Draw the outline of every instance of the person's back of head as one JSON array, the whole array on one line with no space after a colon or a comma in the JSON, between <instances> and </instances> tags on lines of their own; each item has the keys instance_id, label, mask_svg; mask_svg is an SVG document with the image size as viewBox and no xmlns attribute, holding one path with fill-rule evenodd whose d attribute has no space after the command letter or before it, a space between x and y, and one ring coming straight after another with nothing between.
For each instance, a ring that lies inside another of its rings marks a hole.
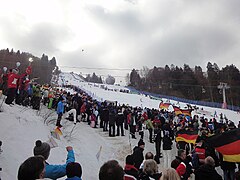
<instances>
[{"instance_id":1,"label":"person's back of head","mask_svg":"<svg viewBox=\"0 0 240 180\"><path fill-rule=\"evenodd\" d=\"M158 166L155 160L151 159L147 159L149 160L145 160L144 163L143 168L143 172L149 175L152 175L158 172Z\"/></svg>"},{"instance_id":2,"label":"person's back of head","mask_svg":"<svg viewBox=\"0 0 240 180\"><path fill-rule=\"evenodd\" d=\"M179 149L178 152L178 157L179 157L183 160L185 160L186 156L186 151L182 149Z\"/></svg>"},{"instance_id":3,"label":"person's back of head","mask_svg":"<svg viewBox=\"0 0 240 180\"><path fill-rule=\"evenodd\" d=\"M148 159L154 159L154 157L153 153L149 152L148 151L145 155L145 159L147 160Z\"/></svg>"},{"instance_id":4,"label":"person's back of head","mask_svg":"<svg viewBox=\"0 0 240 180\"><path fill-rule=\"evenodd\" d=\"M164 170L160 179L161 180L180 180L180 178L178 174L175 169L171 168L168 168Z\"/></svg>"},{"instance_id":5,"label":"person's back of head","mask_svg":"<svg viewBox=\"0 0 240 180\"><path fill-rule=\"evenodd\" d=\"M215 163L214 159L210 156L209 156L205 158L205 164L209 165L213 167L215 167Z\"/></svg>"},{"instance_id":6,"label":"person's back of head","mask_svg":"<svg viewBox=\"0 0 240 180\"><path fill-rule=\"evenodd\" d=\"M134 159L132 155L129 155L127 156L125 162L126 160L126 164L130 165L134 165Z\"/></svg>"},{"instance_id":7,"label":"person's back of head","mask_svg":"<svg viewBox=\"0 0 240 180\"><path fill-rule=\"evenodd\" d=\"M68 163L66 167L66 174L68 178L78 177L81 178L82 174L82 168L80 164L76 162L70 162L72 163Z\"/></svg>"},{"instance_id":8,"label":"person's back of head","mask_svg":"<svg viewBox=\"0 0 240 180\"><path fill-rule=\"evenodd\" d=\"M45 162L44 157L40 156L33 156L24 161L20 166L18 172L18 180L31 180L40 179L44 177L45 167Z\"/></svg>"},{"instance_id":9,"label":"person's back of head","mask_svg":"<svg viewBox=\"0 0 240 180\"><path fill-rule=\"evenodd\" d=\"M142 148L143 150L145 146L145 145L144 141L141 139L140 139L138 143L138 147Z\"/></svg>"},{"instance_id":10,"label":"person's back of head","mask_svg":"<svg viewBox=\"0 0 240 180\"><path fill-rule=\"evenodd\" d=\"M102 165L99 172L99 180L123 180L124 175L124 171L123 169L116 160L111 160L107 162Z\"/></svg>"}]
</instances>

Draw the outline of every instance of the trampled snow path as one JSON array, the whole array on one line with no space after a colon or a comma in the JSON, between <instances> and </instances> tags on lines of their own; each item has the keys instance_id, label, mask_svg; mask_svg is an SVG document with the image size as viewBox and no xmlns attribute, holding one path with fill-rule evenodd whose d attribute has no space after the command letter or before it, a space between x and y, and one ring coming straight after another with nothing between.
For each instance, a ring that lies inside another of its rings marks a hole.
<instances>
[{"instance_id":1,"label":"trampled snow path","mask_svg":"<svg viewBox=\"0 0 240 180\"><path fill-rule=\"evenodd\" d=\"M48 110L44 105L40 111L34 110L17 105L11 107L3 103L3 112L0 113L0 122L1 126L0 131L0 136L3 143L2 147L3 151L0 158L1 167L3 168L2 179L16 179L18 169L20 165L24 160L33 155L33 148L36 140L39 139L46 142L51 136L51 132L55 127L56 120L57 116L55 112ZM131 149L136 145L140 137L138 134L136 139L129 139L129 132L125 130L125 136L113 137L108 137L108 132L104 132L99 128L92 128L84 122L78 123L74 129L70 138L69 135L74 125L73 123L65 119L62 120L63 127L62 129L63 135L60 140L55 139L58 145L58 147L52 149L48 162L54 164L60 164L65 162L67 152L66 154L65 146L69 145L73 146L75 153L76 161L81 163L83 170L83 179L98 179L98 175L99 169L103 163L111 159L117 159L121 165L124 166L124 161L126 156L131 153ZM144 153L150 151L155 153L154 144L150 144L148 141L148 133L146 130L145 135L146 148ZM98 160L96 156L102 145L102 149Z\"/></svg>"}]
</instances>

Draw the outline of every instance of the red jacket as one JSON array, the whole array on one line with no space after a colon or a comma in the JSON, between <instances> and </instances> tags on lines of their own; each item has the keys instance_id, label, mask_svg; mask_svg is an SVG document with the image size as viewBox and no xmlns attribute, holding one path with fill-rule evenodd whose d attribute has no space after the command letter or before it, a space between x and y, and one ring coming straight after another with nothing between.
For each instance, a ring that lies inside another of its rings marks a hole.
<instances>
[{"instance_id":1,"label":"red jacket","mask_svg":"<svg viewBox=\"0 0 240 180\"><path fill-rule=\"evenodd\" d=\"M181 162L177 168L176 170L179 176L182 177L186 172L186 164L185 166L184 162Z\"/></svg>"},{"instance_id":2,"label":"red jacket","mask_svg":"<svg viewBox=\"0 0 240 180\"><path fill-rule=\"evenodd\" d=\"M203 161L206 157L206 150L203 148L197 147L196 146L195 151L198 156L199 160L202 159Z\"/></svg>"},{"instance_id":3,"label":"red jacket","mask_svg":"<svg viewBox=\"0 0 240 180\"><path fill-rule=\"evenodd\" d=\"M8 74L8 88L17 88L17 82L19 78L19 75L16 74L12 72Z\"/></svg>"}]
</instances>

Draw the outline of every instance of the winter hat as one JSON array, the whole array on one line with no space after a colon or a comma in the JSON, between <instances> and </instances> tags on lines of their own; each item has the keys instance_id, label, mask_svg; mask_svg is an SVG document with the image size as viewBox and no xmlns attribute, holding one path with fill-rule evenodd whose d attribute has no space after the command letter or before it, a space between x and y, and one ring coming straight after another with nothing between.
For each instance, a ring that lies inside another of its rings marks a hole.
<instances>
[{"instance_id":1,"label":"winter hat","mask_svg":"<svg viewBox=\"0 0 240 180\"><path fill-rule=\"evenodd\" d=\"M138 143L138 146L145 145L144 141L141 139L140 139Z\"/></svg>"},{"instance_id":2,"label":"winter hat","mask_svg":"<svg viewBox=\"0 0 240 180\"><path fill-rule=\"evenodd\" d=\"M34 155L42 155L45 159L46 160L47 160L50 152L50 146L49 144L45 142L41 142L40 140L37 140L35 144L34 150L33 151Z\"/></svg>"},{"instance_id":3,"label":"winter hat","mask_svg":"<svg viewBox=\"0 0 240 180\"><path fill-rule=\"evenodd\" d=\"M76 162L70 162L72 163L68 163L66 167L66 174L68 178L71 178L76 176L77 177L81 178L82 174L82 169L80 164Z\"/></svg>"}]
</instances>

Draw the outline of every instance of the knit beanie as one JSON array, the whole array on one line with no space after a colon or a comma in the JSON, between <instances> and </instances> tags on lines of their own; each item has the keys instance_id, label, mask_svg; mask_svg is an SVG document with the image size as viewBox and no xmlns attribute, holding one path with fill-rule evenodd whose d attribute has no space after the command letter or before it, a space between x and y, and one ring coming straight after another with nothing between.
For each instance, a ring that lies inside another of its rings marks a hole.
<instances>
[{"instance_id":1,"label":"knit beanie","mask_svg":"<svg viewBox=\"0 0 240 180\"><path fill-rule=\"evenodd\" d=\"M81 178L82 174L82 168L80 164L76 162L70 162L72 163L68 163L66 167L66 174L68 178L77 177Z\"/></svg>"},{"instance_id":2,"label":"knit beanie","mask_svg":"<svg viewBox=\"0 0 240 180\"><path fill-rule=\"evenodd\" d=\"M49 144L45 142L41 142L40 140L37 140L35 144L34 150L33 151L34 155L42 155L45 159L46 160L47 160L50 152L50 146Z\"/></svg>"}]
</instances>

